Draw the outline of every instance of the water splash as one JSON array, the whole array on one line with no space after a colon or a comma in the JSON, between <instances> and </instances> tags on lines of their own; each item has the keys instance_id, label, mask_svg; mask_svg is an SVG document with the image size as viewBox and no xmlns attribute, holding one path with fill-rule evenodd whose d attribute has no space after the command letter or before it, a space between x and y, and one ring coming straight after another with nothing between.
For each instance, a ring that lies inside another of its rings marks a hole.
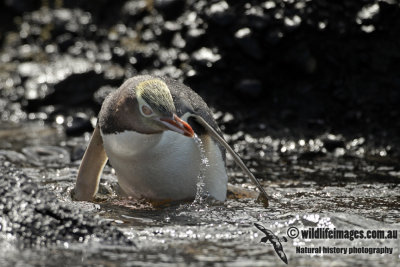
<instances>
[{"instance_id":1,"label":"water splash","mask_svg":"<svg viewBox=\"0 0 400 267\"><path fill-rule=\"evenodd\" d=\"M200 152L200 169L199 174L197 178L196 191L196 196L194 201L193 204L202 204L208 198L209 194L205 189L205 183L204 181L205 177L205 173L207 169L210 165L202 140L195 133L194 139L197 146Z\"/></svg>"}]
</instances>

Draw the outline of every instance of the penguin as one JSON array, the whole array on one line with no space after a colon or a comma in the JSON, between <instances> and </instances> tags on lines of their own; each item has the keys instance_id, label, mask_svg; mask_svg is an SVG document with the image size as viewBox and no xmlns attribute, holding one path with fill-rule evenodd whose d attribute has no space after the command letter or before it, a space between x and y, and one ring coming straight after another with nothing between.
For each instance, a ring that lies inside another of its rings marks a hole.
<instances>
[{"instance_id":1,"label":"penguin","mask_svg":"<svg viewBox=\"0 0 400 267\"><path fill-rule=\"evenodd\" d=\"M127 80L115 91L109 94L104 101L98 116L98 121L79 167L74 193L76 200L87 201L92 200L98 189L100 177L107 160L115 170L120 187L126 195L151 201L177 201L192 200L196 197L197 184L201 166L201 157L200 150L194 139L195 134L201 140L209 164L204 172L204 190L215 200L223 202L226 198L228 177L225 164L225 155L226 151L232 154L234 159L258 187L265 203L268 199L264 189L233 150L222 137L222 133L212 115L211 111L201 97L187 86L171 78L146 75L138 75Z\"/></svg>"}]
</instances>

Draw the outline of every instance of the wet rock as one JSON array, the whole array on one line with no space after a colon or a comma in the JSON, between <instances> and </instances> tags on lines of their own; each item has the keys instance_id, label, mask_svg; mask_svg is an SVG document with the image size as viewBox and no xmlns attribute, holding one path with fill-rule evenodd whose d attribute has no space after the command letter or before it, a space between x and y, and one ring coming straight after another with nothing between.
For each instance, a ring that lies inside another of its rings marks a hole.
<instances>
[{"instance_id":1,"label":"wet rock","mask_svg":"<svg viewBox=\"0 0 400 267\"><path fill-rule=\"evenodd\" d=\"M185 1L183 0L154 0L153 3L155 9L162 14L165 19L168 20L174 19L181 15L184 9L185 5Z\"/></svg>"},{"instance_id":2,"label":"wet rock","mask_svg":"<svg viewBox=\"0 0 400 267\"><path fill-rule=\"evenodd\" d=\"M221 59L221 56L217 53L212 50L212 49L204 47L202 47L202 48L194 52L193 51L192 57L193 61L198 64L208 66L206 67L211 67L213 63L214 63Z\"/></svg>"},{"instance_id":3,"label":"wet rock","mask_svg":"<svg viewBox=\"0 0 400 267\"><path fill-rule=\"evenodd\" d=\"M301 20L301 18L297 15L292 16L294 17L285 17L284 20L284 24L288 27L286 28L293 29L300 26Z\"/></svg>"},{"instance_id":4,"label":"wet rock","mask_svg":"<svg viewBox=\"0 0 400 267\"><path fill-rule=\"evenodd\" d=\"M315 72L317 67L317 62L311 52L307 47L303 46L294 46L290 52L284 56L285 61L287 62L287 68L293 69L293 72L302 72L306 74L311 74Z\"/></svg>"},{"instance_id":5,"label":"wet rock","mask_svg":"<svg viewBox=\"0 0 400 267\"><path fill-rule=\"evenodd\" d=\"M186 43L186 51L191 51L200 45L205 35L206 31L202 29L194 28L187 30L185 41Z\"/></svg>"},{"instance_id":6,"label":"wet rock","mask_svg":"<svg viewBox=\"0 0 400 267\"><path fill-rule=\"evenodd\" d=\"M73 162L77 161L81 161L83 157L86 150L86 146L74 146L71 153L71 161Z\"/></svg>"},{"instance_id":7,"label":"wet rock","mask_svg":"<svg viewBox=\"0 0 400 267\"><path fill-rule=\"evenodd\" d=\"M400 127L396 110L399 95L396 68L399 56L395 34L400 26L398 22L388 22L390 18L396 17L399 8L391 2L376 2L366 3L362 1L342 4L329 4L317 1L265 1L261 3L245 1L144 1L99 1L97 6L78 1L66 2L56 8L54 4L21 15L21 22L14 23L12 19L6 20L15 31L3 35L4 44L1 53L0 86L8 88L0 91L0 95L8 101L20 101L28 113L36 113L47 105L55 105L55 109L65 116L71 116L83 107L97 111L100 105L93 100L93 94L102 86L118 87L126 78L139 73L170 75L187 82L204 96L209 103L229 112L239 109L243 94L255 95L253 90L230 90L238 87L244 79L258 80L262 85L261 91L256 89L261 101L267 99L268 103L254 101L258 105L263 106L267 117L259 116L259 123L265 123L275 119L285 118L282 122L308 126L308 121L324 121L312 127L315 131L327 126L331 128L377 133L383 131L396 132ZM54 84L71 87L61 81L74 74L81 74L74 77L84 88L69 93L65 100L69 105L49 102L60 102L60 98L50 98L47 103L41 100L54 93ZM62 78L48 70L54 69L59 73L63 65L68 72ZM86 88L89 84L83 85L86 78L93 79L94 88ZM89 66L85 71L73 72L81 67L80 60ZM72 58L72 68L65 62L68 57ZM80 104L74 105L81 95L84 99ZM383 95L377 88L387 88ZM310 90L302 90L308 86Z\"/></svg>"},{"instance_id":8,"label":"wet rock","mask_svg":"<svg viewBox=\"0 0 400 267\"><path fill-rule=\"evenodd\" d=\"M88 132L92 130L93 128L90 117L84 113L83 112L79 112L73 116L68 120L67 121L66 130L66 134L70 136L75 136L83 134L84 132Z\"/></svg>"},{"instance_id":9,"label":"wet rock","mask_svg":"<svg viewBox=\"0 0 400 267\"><path fill-rule=\"evenodd\" d=\"M66 242L80 243L95 239L110 244L115 244L134 245L121 232L103 220L77 207L73 209L69 206L60 202L54 194L32 182L29 177L14 166L10 166L5 164L4 158L0 155L0 194L2 197L0 199L0 232L5 233L17 238L17 242L24 246L29 246L59 244Z\"/></svg>"},{"instance_id":10,"label":"wet rock","mask_svg":"<svg viewBox=\"0 0 400 267\"><path fill-rule=\"evenodd\" d=\"M162 26L161 33L158 38L161 43L169 45L172 41L176 33L179 33L182 29L182 27L180 23L168 21Z\"/></svg>"},{"instance_id":11,"label":"wet rock","mask_svg":"<svg viewBox=\"0 0 400 267\"><path fill-rule=\"evenodd\" d=\"M345 147L345 142L343 136L336 135L330 134L328 134L321 139L323 143L325 148L330 152L334 151L337 148L341 148Z\"/></svg>"},{"instance_id":12,"label":"wet rock","mask_svg":"<svg viewBox=\"0 0 400 267\"><path fill-rule=\"evenodd\" d=\"M143 18L146 14L147 12L150 8L148 1L144 0L131 0L126 2L122 8L121 12L123 15L127 15L129 20L132 21L136 21Z\"/></svg>"},{"instance_id":13,"label":"wet rock","mask_svg":"<svg viewBox=\"0 0 400 267\"><path fill-rule=\"evenodd\" d=\"M228 123L234 120L234 118L233 114L229 113L225 113L221 119L223 123Z\"/></svg>"},{"instance_id":14,"label":"wet rock","mask_svg":"<svg viewBox=\"0 0 400 267\"><path fill-rule=\"evenodd\" d=\"M37 112L39 108L43 111L43 106L56 105L57 111L68 115L68 110L72 107L80 107L91 106L95 104L93 95L103 84L118 84L122 81L121 77L124 73L121 74L118 68L111 66L104 68L104 72L98 72L93 69L94 66L85 61L66 59L66 64L61 70L62 61L50 67L32 65L42 70L42 72L30 72L31 76L26 80L25 97L27 101L24 107L30 112ZM30 66L25 64L23 68L21 67L21 72L26 70L28 74ZM53 111L49 114L53 118ZM80 127L86 127L85 125L81 124Z\"/></svg>"},{"instance_id":15,"label":"wet rock","mask_svg":"<svg viewBox=\"0 0 400 267\"><path fill-rule=\"evenodd\" d=\"M257 97L261 95L262 91L262 85L260 81L259 80L249 79L242 79L236 87L236 89L245 95L248 95L252 97Z\"/></svg>"},{"instance_id":16,"label":"wet rock","mask_svg":"<svg viewBox=\"0 0 400 267\"><path fill-rule=\"evenodd\" d=\"M172 45L177 48L184 48L186 45L186 41L185 41L180 33L176 33L173 38L171 42Z\"/></svg>"},{"instance_id":17,"label":"wet rock","mask_svg":"<svg viewBox=\"0 0 400 267\"><path fill-rule=\"evenodd\" d=\"M47 166L51 167L60 166L66 165L70 163L70 156L68 151L60 147L52 146L34 146L30 147L26 147L21 150L25 155L28 161L32 164L36 166Z\"/></svg>"},{"instance_id":18,"label":"wet rock","mask_svg":"<svg viewBox=\"0 0 400 267\"><path fill-rule=\"evenodd\" d=\"M7 160L12 162L21 164L22 163L26 162L26 157L22 154L12 150L0 150L0 156L4 156Z\"/></svg>"},{"instance_id":19,"label":"wet rock","mask_svg":"<svg viewBox=\"0 0 400 267\"><path fill-rule=\"evenodd\" d=\"M62 90L68 90L65 83L68 83L68 77L77 74L89 73L88 76L93 67L88 61L80 59L75 59L67 56L62 58L52 64L48 64L32 62L28 62L20 65L18 69L21 76L26 78L25 84L25 96L28 101L28 110L34 103L33 102L42 100L55 90L62 88ZM64 100L68 102L68 97L80 97L79 95L68 93L64 91L59 100ZM69 88L79 88L80 84L77 80L75 84ZM81 93L84 94L86 90L82 90ZM83 83L88 81L85 79ZM53 102L53 99L49 100Z\"/></svg>"},{"instance_id":20,"label":"wet rock","mask_svg":"<svg viewBox=\"0 0 400 267\"><path fill-rule=\"evenodd\" d=\"M232 23L234 19L234 12L230 11L228 3L225 1L220 1L215 3L211 4L207 11L208 16L210 17L211 21L217 24L222 26L226 26Z\"/></svg>"},{"instance_id":21,"label":"wet rock","mask_svg":"<svg viewBox=\"0 0 400 267\"><path fill-rule=\"evenodd\" d=\"M250 26L253 28L260 29L264 28L271 19L271 17L270 16L265 14L262 7L258 6L253 6L246 10L245 14Z\"/></svg>"},{"instance_id":22,"label":"wet rock","mask_svg":"<svg viewBox=\"0 0 400 267\"><path fill-rule=\"evenodd\" d=\"M243 52L247 55L255 59L260 60L263 58L263 54L264 54L259 45L257 41L252 35L252 33L251 29L247 28L243 28L238 30L235 34L235 39Z\"/></svg>"},{"instance_id":23,"label":"wet rock","mask_svg":"<svg viewBox=\"0 0 400 267\"><path fill-rule=\"evenodd\" d=\"M6 6L15 10L21 13L31 11L36 9L40 7L40 3L41 4L39 0L29 0L21 2L22 1L14 0L6 0L8 1L4 1L5 6Z\"/></svg>"},{"instance_id":24,"label":"wet rock","mask_svg":"<svg viewBox=\"0 0 400 267\"><path fill-rule=\"evenodd\" d=\"M54 84L54 92L48 95L44 98L42 102L44 105L48 104L67 106L78 106L83 103L87 103L91 101L93 94L99 87L105 83L104 76L93 71L82 73L72 74L56 84Z\"/></svg>"},{"instance_id":25,"label":"wet rock","mask_svg":"<svg viewBox=\"0 0 400 267\"><path fill-rule=\"evenodd\" d=\"M277 45L284 36L284 34L281 30L277 29L271 29L270 31L265 34L264 40L268 43L272 45Z\"/></svg>"}]
</instances>

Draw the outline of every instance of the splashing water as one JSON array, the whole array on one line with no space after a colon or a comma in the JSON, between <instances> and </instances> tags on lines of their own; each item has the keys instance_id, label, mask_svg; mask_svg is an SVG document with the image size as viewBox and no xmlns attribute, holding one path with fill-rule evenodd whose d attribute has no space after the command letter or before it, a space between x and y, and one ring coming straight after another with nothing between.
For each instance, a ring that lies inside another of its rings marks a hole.
<instances>
[{"instance_id":1,"label":"splashing water","mask_svg":"<svg viewBox=\"0 0 400 267\"><path fill-rule=\"evenodd\" d=\"M198 148L200 152L200 169L199 174L197 178L196 191L196 195L195 199L193 203L196 204L200 204L204 202L207 198L209 194L205 189L205 183L204 181L205 177L205 173L207 169L210 165L202 140L195 133L194 139Z\"/></svg>"}]
</instances>

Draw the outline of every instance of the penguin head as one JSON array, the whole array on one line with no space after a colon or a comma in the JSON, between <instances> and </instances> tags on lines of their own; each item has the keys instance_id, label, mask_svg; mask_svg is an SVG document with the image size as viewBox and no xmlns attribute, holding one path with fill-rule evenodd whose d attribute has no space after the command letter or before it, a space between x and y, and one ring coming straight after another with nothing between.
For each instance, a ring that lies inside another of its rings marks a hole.
<instances>
[{"instance_id":1,"label":"penguin head","mask_svg":"<svg viewBox=\"0 0 400 267\"><path fill-rule=\"evenodd\" d=\"M166 83L159 79L155 78L150 78L137 84L135 91L139 112L140 119L141 123L147 127L162 131L169 130L182 134L189 137L194 137L194 132L190 125L177 116L172 96Z\"/></svg>"}]
</instances>

